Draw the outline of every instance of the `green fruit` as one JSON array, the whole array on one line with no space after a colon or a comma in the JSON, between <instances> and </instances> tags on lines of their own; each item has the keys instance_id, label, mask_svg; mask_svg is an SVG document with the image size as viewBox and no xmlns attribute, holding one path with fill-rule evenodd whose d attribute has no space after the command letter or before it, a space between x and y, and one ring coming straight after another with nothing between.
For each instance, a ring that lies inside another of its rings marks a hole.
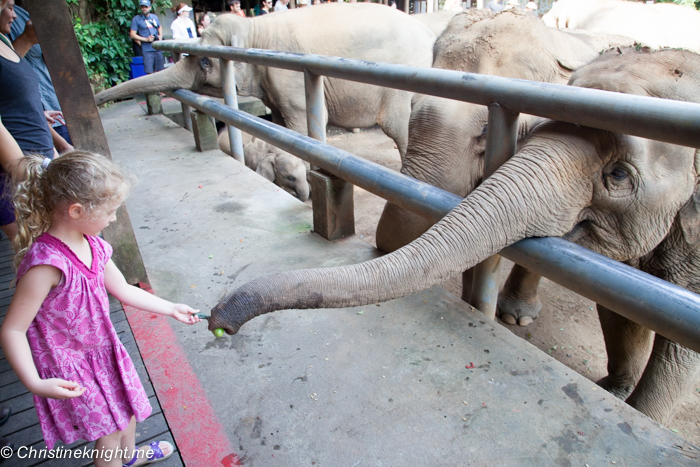
<instances>
[{"instance_id":1,"label":"green fruit","mask_svg":"<svg viewBox=\"0 0 700 467\"><path fill-rule=\"evenodd\" d=\"M223 336L225 332L223 328L217 328L213 330L213 334L218 338Z\"/></svg>"}]
</instances>

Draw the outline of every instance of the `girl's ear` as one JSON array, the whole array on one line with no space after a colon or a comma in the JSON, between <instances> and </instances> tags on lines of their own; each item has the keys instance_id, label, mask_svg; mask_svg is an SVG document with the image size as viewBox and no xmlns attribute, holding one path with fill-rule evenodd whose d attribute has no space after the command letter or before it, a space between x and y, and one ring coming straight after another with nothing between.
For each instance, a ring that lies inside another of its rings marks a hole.
<instances>
[{"instance_id":1,"label":"girl's ear","mask_svg":"<svg viewBox=\"0 0 700 467\"><path fill-rule=\"evenodd\" d=\"M82 205L78 203L73 203L75 204L71 204L68 208L68 214L71 219L76 220L80 219L83 215L85 211Z\"/></svg>"}]
</instances>

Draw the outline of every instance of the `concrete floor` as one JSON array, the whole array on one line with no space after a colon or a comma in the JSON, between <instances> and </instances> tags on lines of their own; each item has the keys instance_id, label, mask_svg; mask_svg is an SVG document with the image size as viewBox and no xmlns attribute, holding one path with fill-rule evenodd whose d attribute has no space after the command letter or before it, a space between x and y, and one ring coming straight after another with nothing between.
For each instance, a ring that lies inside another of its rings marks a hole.
<instances>
[{"instance_id":1,"label":"concrete floor","mask_svg":"<svg viewBox=\"0 0 700 467\"><path fill-rule=\"evenodd\" d=\"M141 340L141 331L133 332L185 465L355 466L478 465L490 466L643 465L697 465L698 449L621 402L576 373L494 323L440 287L404 298L366 307L329 310L290 310L264 315L246 324L237 335L215 339L203 323L193 328L167 320L153 322L173 341ZM357 237L328 242L312 232L312 209L218 151L196 152L192 135L164 116L147 116L135 101L124 101L101 111L113 158L136 175L140 182L126 203L154 293L208 312L226 293L254 278L279 271L355 263L375 257L378 253ZM176 363L158 356L162 346L173 346L181 356ZM198 412L191 410L190 398L197 399ZM192 380L167 373L193 375Z\"/></svg>"}]
</instances>

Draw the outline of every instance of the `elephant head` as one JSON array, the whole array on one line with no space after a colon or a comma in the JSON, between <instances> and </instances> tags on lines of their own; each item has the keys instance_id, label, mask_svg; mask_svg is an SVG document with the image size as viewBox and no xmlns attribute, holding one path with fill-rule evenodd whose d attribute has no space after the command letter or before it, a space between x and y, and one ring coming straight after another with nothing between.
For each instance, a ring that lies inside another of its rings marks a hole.
<instances>
[{"instance_id":1,"label":"elephant head","mask_svg":"<svg viewBox=\"0 0 700 467\"><path fill-rule=\"evenodd\" d=\"M623 37L567 32L549 28L532 15L516 10L511 10L496 14L488 10L471 10L466 13L455 16L436 43L433 67L475 73L553 83L566 84L574 71L598 57L600 51L612 46L633 45L633 40ZM401 169L402 173L463 197L467 196L482 180L486 140L488 109L484 106L431 96L415 95L412 101L408 145ZM431 226L432 222L395 205L387 202L377 228L377 246L382 251L391 252L415 239ZM522 115L519 120L519 140L527 135L534 120L531 116Z\"/></svg>"},{"instance_id":2,"label":"elephant head","mask_svg":"<svg viewBox=\"0 0 700 467\"><path fill-rule=\"evenodd\" d=\"M302 201L306 201L310 194L310 187L307 177L308 164L301 159L287 152L273 146L259 139L253 137L243 147L246 166L253 170L257 173Z\"/></svg>"},{"instance_id":3,"label":"elephant head","mask_svg":"<svg viewBox=\"0 0 700 467\"><path fill-rule=\"evenodd\" d=\"M687 272L689 284L699 288L695 278L700 270L700 255L695 253L693 265L686 265L687 251L696 252L700 225L699 159L695 149L543 119L534 126L516 155L479 186L443 219L410 244L382 257L363 263L333 268L283 272L251 281L234 291L213 308L209 329L224 328L228 334L235 334L245 322L261 314L283 309L328 308L366 305L404 296L437 284L526 237L565 236L573 241L618 260L647 258L663 245L664 258L675 257L671 252L677 249L680 265L668 260L669 268ZM700 102L696 84L700 76L700 56L679 49L654 52L616 49L578 71L572 78L571 85ZM658 390L659 383L676 387L676 380L666 384L670 371L660 370L667 378L655 378L645 393L632 395L642 411L662 422L675 409L676 400L659 410L657 401L672 391ZM654 350L654 361L663 367L672 355L681 355L677 345L667 341ZM676 369L685 384L699 366L697 354L693 353Z\"/></svg>"},{"instance_id":4,"label":"elephant head","mask_svg":"<svg viewBox=\"0 0 700 467\"><path fill-rule=\"evenodd\" d=\"M151 74L123 83L99 93L95 96L95 100L98 105L114 100L148 92L162 92L181 88L216 97L222 97L221 73L219 60L195 56L185 56L174 65L160 72ZM245 48L250 27L249 20L231 14L219 16L203 31L201 41L197 42L206 45L224 45ZM253 66L240 62L235 62L236 84L239 94L262 98L262 91L254 79Z\"/></svg>"}]
</instances>

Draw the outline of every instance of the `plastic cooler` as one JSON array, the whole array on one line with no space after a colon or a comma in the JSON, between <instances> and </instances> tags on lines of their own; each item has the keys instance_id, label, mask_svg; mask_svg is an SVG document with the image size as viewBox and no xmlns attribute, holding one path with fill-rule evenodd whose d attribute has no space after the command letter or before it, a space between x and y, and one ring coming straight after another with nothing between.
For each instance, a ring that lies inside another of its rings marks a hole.
<instances>
[{"instance_id":1,"label":"plastic cooler","mask_svg":"<svg viewBox=\"0 0 700 467\"><path fill-rule=\"evenodd\" d=\"M136 57L132 57L131 62L130 68L129 79L137 78L146 74L144 68L143 61L143 57L139 56L134 56Z\"/></svg>"}]
</instances>

